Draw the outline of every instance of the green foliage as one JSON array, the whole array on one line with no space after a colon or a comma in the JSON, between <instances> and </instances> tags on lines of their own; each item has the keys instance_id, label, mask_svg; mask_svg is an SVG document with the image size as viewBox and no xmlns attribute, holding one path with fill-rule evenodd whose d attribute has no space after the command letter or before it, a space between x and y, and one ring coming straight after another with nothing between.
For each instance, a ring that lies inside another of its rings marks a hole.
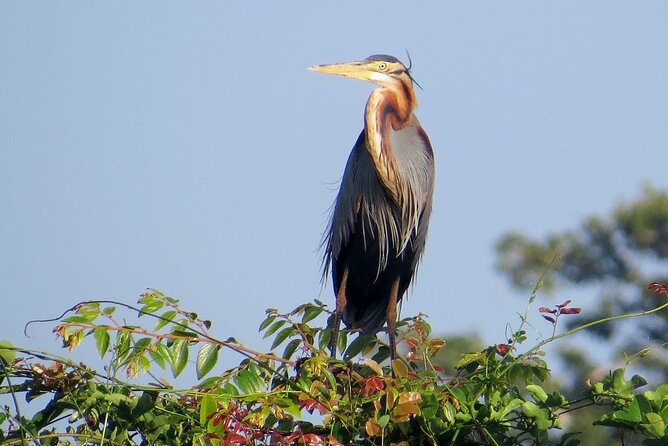
<instances>
[{"instance_id":1,"label":"green foliage","mask_svg":"<svg viewBox=\"0 0 668 446\"><path fill-rule=\"evenodd\" d=\"M357 336L348 344L349 333L342 332L342 360L330 358L326 351L331 329L316 323L332 313L321 301L305 304L286 314L270 308L259 328L281 354L255 351L233 340L217 340L208 333L212 323L180 308L178 301L152 289L140 298L138 308L119 303L98 301L81 303L54 330L70 351L90 339L107 363L104 373L55 355L28 353L5 342L0 342L0 393L14 397L0 413L0 441L3 445L22 444L48 445L71 444L221 445L402 445L417 444L472 445L578 445L578 433L569 431L564 417L593 404L605 410L598 423L645 440L645 445L666 444L665 426L668 422L668 384L640 394L644 379L636 376L626 380L623 370L617 370L598 382L592 382L580 396L567 398L551 380L542 347L584 328L557 333L559 319L578 312L566 302L551 308L536 309L553 327L552 335L535 345L527 345L525 313L518 329L505 342L460 355L453 373L446 374L436 361L437 355L450 347L445 340L431 337L431 328L422 315L398 321L398 337L403 354L390 364L388 345L373 336ZM179 376L191 366L200 382L188 389L174 389L165 375ZM236 367L219 370L220 355L235 352L243 357ZM130 325L130 315L116 316L119 307L138 314L144 325ZM33 416L25 416L18 402L21 393L31 404ZM140 384L142 374L155 381L149 384Z\"/></svg>"}]
</instances>

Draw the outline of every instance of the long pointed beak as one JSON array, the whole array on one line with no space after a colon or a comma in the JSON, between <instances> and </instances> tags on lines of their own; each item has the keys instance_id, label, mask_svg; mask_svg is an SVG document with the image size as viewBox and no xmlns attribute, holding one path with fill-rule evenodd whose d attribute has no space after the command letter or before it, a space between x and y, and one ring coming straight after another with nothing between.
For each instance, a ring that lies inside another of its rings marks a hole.
<instances>
[{"instance_id":1,"label":"long pointed beak","mask_svg":"<svg viewBox=\"0 0 668 446\"><path fill-rule=\"evenodd\" d=\"M318 65L312 66L308 68L310 71L327 74L338 75L361 80L370 80L372 71L368 69L366 65L360 61Z\"/></svg>"}]
</instances>

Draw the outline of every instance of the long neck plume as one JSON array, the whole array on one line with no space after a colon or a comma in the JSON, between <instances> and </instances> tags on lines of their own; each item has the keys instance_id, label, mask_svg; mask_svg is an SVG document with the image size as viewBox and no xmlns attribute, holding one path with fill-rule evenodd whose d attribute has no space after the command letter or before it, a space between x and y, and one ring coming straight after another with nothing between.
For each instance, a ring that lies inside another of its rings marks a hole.
<instances>
[{"instance_id":1,"label":"long neck plume","mask_svg":"<svg viewBox=\"0 0 668 446\"><path fill-rule=\"evenodd\" d=\"M385 87L377 88L371 94L367 103L365 113L366 143L381 182L396 204L401 204L403 200L399 174L396 165L389 134L391 130L400 130L411 122L417 103L416 97L410 80L406 75L406 79L397 79L391 88Z\"/></svg>"}]
</instances>

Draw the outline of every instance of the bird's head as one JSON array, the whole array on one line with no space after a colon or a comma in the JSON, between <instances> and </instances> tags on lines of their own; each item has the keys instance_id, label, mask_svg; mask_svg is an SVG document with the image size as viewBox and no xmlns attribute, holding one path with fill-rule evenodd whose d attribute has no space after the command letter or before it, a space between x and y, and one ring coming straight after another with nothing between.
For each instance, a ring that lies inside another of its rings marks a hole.
<instances>
[{"instance_id":1,"label":"bird's head","mask_svg":"<svg viewBox=\"0 0 668 446\"><path fill-rule=\"evenodd\" d=\"M355 79L370 81L384 87L390 88L397 85L397 82L406 82L410 85L413 81L406 66L395 57L387 55L372 55L363 60L340 63L311 66L308 70L320 73L339 75Z\"/></svg>"}]
</instances>

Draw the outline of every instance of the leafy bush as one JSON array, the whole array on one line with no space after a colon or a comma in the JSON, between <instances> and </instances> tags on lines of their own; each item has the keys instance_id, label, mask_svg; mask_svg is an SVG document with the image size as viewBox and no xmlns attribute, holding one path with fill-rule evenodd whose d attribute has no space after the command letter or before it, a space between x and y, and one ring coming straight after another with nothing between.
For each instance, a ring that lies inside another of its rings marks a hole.
<instances>
[{"instance_id":1,"label":"leafy bush","mask_svg":"<svg viewBox=\"0 0 668 446\"><path fill-rule=\"evenodd\" d=\"M348 344L348 333L342 332L338 346L343 359L331 359L326 351L331 330L315 323L332 312L317 299L286 314L270 308L259 330L272 340L271 352L257 352L232 339L222 341L209 336L210 322L180 307L177 300L152 289L139 298L140 308L109 301L85 301L72 308L53 330L71 351L87 340L93 340L101 357L108 361L103 372L55 355L26 351L7 342L0 343L0 392L12 398L0 413L0 441L4 445L22 444L195 445L338 445L345 444L554 445L571 446L579 444L577 432L568 432L567 417L584 407L597 404L607 411L595 424L618 429L622 443L632 436L646 446L668 445L668 384L640 393L645 380L638 375L627 379L620 368L598 382L589 383L588 391L576 400L568 400L551 380L542 347L568 335L616 319L643 316L665 309L668 303L640 313L609 317L558 334L559 319L580 312L568 302L553 307L537 309L554 328L551 337L529 347L524 328L536 294L535 289L519 328L504 342L461 356L453 376L446 376L433 359L439 350L448 348L446 341L431 336L431 327L422 315L399 321L399 338L404 350L400 358L388 364L389 347L373 336L358 336ZM163 373L178 377L192 361L199 383L185 390L172 387ZM237 352L244 358L237 366L214 374L221 350ZM127 319L133 313L155 320L153 327L128 324ZM18 401L22 394L35 414L27 417ZM652 292L668 296L667 285L651 284Z\"/></svg>"}]
</instances>

